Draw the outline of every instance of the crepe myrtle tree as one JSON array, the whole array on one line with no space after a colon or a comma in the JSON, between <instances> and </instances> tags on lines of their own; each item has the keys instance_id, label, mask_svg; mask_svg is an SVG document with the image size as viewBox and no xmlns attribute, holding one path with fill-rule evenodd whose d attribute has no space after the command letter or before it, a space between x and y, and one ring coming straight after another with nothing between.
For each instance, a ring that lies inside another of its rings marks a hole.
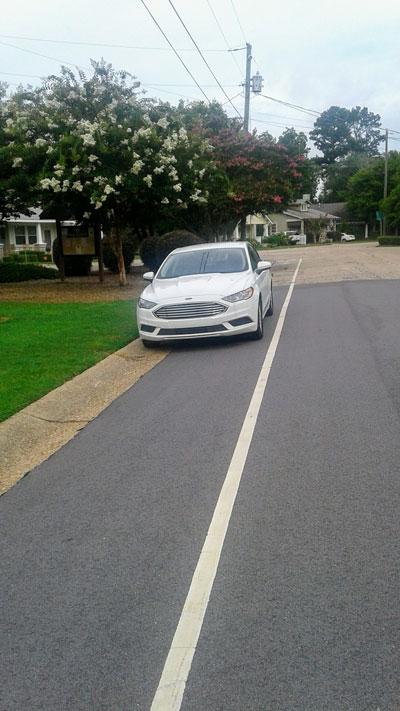
<instances>
[{"instance_id":1,"label":"crepe myrtle tree","mask_svg":"<svg viewBox=\"0 0 400 711\"><path fill-rule=\"evenodd\" d=\"M224 171L229 181L230 188L227 194L228 203L226 209L229 216L238 220L248 215L274 209L278 206L286 203L295 194L300 177L298 169L299 161L289 155L285 147L274 142L269 135L246 134L234 128L229 128L209 137L214 147L214 158L218 167Z\"/></svg>"},{"instance_id":2,"label":"crepe myrtle tree","mask_svg":"<svg viewBox=\"0 0 400 711\"><path fill-rule=\"evenodd\" d=\"M28 156L40 164L35 185L37 203L60 214L69 213L81 222L103 226L111 235L114 250L118 260L120 285L127 284L122 248L122 232L131 225L146 227L167 215L184 211L190 204L207 202L207 174L214 170L210 144L203 136L189 134L183 126L178 127L174 116L169 120L166 114L154 121L137 98L138 81L125 72L117 71L103 62L93 63L93 73L88 79L84 73L63 68L60 76L50 76L35 94L35 101L18 112L8 126L13 143L13 170L22 172Z\"/></svg>"},{"instance_id":3,"label":"crepe myrtle tree","mask_svg":"<svg viewBox=\"0 0 400 711\"><path fill-rule=\"evenodd\" d=\"M12 98L7 95L7 85L3 83L0 87L0 221L22 213L29 214L29 208L35 205L35 185L40 166L40 157L31 148L26 135L26 129L22 131L19 122L20 116L27 108L31 109L35 101L35 92L31 89L20 88Z\"/></svg>"}]
</instances>

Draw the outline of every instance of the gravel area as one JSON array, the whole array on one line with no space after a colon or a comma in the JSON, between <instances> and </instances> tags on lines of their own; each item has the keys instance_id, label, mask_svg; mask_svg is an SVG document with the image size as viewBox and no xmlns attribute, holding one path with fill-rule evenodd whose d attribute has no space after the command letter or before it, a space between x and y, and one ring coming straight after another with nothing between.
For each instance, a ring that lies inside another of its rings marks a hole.
<instances>
[{"instance_id":1,"label":"gravel area","mask_svg":"<svg viewBox=\"0 0 400 711\"><path fill-rule=\"evenodd\" d=\"M355 242L357 243L335 244L267 250L262 252L263 257L273 262L274 284L289 284L299 257L303 259L296 283L303 284L323 283L350 280L381 279L400 279L400 247L379 247L377 242Z\"/></svg>"}]
</instances>

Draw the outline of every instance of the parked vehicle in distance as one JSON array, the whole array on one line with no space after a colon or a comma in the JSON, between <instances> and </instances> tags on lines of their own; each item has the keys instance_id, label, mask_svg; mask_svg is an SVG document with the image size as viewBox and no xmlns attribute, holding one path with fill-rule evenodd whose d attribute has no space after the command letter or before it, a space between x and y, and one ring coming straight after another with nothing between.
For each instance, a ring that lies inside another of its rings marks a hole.
<instances>
[{"instance_id":1,"label":"parked vehicle in distance","mask_svg":"<svg viewBox=\"0 0 400 711\"><path fill-rule=\"evenodd\" d=\"M224 242L199 244L174 250L165 259L156 274L152 272L145 273L143 278L151 282L142 293L137 304L137 320L140 338L146 347L159 342L179 339L227 336L246 333L255 340L263 337L263 318L273 314L271 262L261 260L255 248L247 242Z\"/></svg>"},{"instance_id":2,"label":"parked vehicle in distance","mask_svg":"<svg viewBox=\"0 0 400 711\"><path fill-rule=\"evenodd\" d=\"M341 240L342 242L346 242L355 241L355 239L356 239L354 235L346 234L348 233L341 233Z\"/></svg>"},{"instance_id":3,"label":"parked vehicle in distance","mask_svg":"<svg viewBox=\"0 0 400 711\"><path fill-rule=\"evenodd\" d=\"M302 233L297 233L290 235L288 238L291 243L297 244L301 244L305 245L306 243L306 235Z\"/></svg>"}]
</instances>

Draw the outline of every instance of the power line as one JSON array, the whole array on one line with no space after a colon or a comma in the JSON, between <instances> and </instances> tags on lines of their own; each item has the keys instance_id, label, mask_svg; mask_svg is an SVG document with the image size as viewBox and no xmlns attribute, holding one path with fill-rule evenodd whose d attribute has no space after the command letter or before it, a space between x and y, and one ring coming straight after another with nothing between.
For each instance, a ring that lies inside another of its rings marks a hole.
<instances>
[{"instance_id":1,"label":"power line","mask_svg":"<svg viewBox=\"0 0 400 711\"><path fill-rule=\"evenodd\" d=\"M152 13L146 4L145 0L140 0L143 5L150 16L174 52L178 59L181 63L194 82L208 102L208 103L212 103L211 102L207 95L201 87L177 51Z\"/></svg>"},{"instance_id":2,"label":"power line","mask_svg":"<svg viewBox=\"0 0 400 711\"><path fill-rule=\"evenodd\" d=\"M87 46L125 49L159 51L173 51L168 47L163 47L143 46L111 43L91 42L72 40L67 40L44 38L4 34L0 33L0 37L8 39L13 39L46 43ZM208 48L210 49L203 48L202 52L209 53L226 53L227 49ZM177 51L182 52L195 52L196 50L192 48L177 48Z\"/></svg>"},{"instance_id":3,"label":"power line","mask_svg":"<svg viewBox=\"0 0 400 711\"><path fill-rule=\"evenodd\" d=\"M177 87L193 87L193 84L187 84L165 83L153 83L152 81L152 86L155 87L161 87L165 86L170 87L168 86ZM203 84L204 89L205 88L214 88L218 85L214 84ZM236 84L227 84L223 85L226 88L233 88L239 86ZM146 83L148 82L143 82Z\"/></svg>"},{"instance_id":4,"label":"power line","mask_svg":"<svg viewBox=\"0 0 400 711\"><path fill-rule=\"evenodd\" d=\"M253 112L253 116L257 115L263 117L269 117L273 119L275 118L280 119L286 119L291 120L292 117L287 115L282 115L273 113L259 112ZM296 121L297 123L306 121L306 119L298 118L296 116Z\"/></svg>"},{"instance_id":5,"label":"power line","mask_svg":"<svg viewBox=\"0 0 400 711\"><path fill-rule=\"evenodd\" d=\"M236 18L238 24L242 34L244 40L247 45L247 41L245 33L238 14L234 3L233 0L230 0L231 5Z\"/></svg>"},{"instance_id":6,"label":"power line","mask_svg":"<svg viewBox=\"0 0 400 711\"><path fill-rule=\"evenodd\" d=\"M167 90L163 88L157 87L155 85L144 83L142 83L142 86L150 89L154 89L163 93L170 95L179 97L185 99L189 99L192 101L196 101L199 99L198 98L179 93Z\"/></svg>"},{"instance_id":7,"label":"power line","mask_svg":"<svg viewBox=\"0 0 400 711\"><path fill-rule=\"evenodd\" d=\"M212 14L222 36L224 40L229 52L233 62L234 62L239 72L242 79L243 79L243 71L236 59L236 58L231 49L230 45L228 41L221 25L211 4L210 0L206 0L208 6Z\"/></svg>"},{"instance_id":8,"label":"power line","mask_svg":"<svg viewBox=\"0 0 400 711\"><path fill-rule=\"evenodd\" d=\"M37 78L42 79L42 75L29 74L23 73L10 72L4 71L0 71L1 76L2 75L13 76L17 76L33 78Z\"/></svg>"},{"instance_id":9,"label":"power line","mask_svg":"<svg viewBox=\"0 0 400 711\"><path fill-rule=\"evenodd\" d=\"M90 70L88 67L82 67L74 63L68 61L53 57L20 47L13 44L0 41L0 45L13 48L18 50L24 52L44 58L62 64L66 64L74 67L74 68Z\"/></svg>"},{"instance_id":10,"label":"power line","mask_svg":"<svg viewBox=\"0 0 400 711\"><path fill-rule=\"evenodd\" d=\"M237 94L229 99L229 102L227 101L221 104L221 106L225 106L226 104L231 102L235 100L235 99L239 97L243 97L243 93L242 91Z\"/></svg>"},{"instance_id":11,"label":"power line","mask_svg":"<svg viewBox=\"0 0 400 711\"><path fill-rule=\"evenodd\" d=\"M283 105L300 111L310 115L316 116L320 116L322 112L312 109L308 108L288 102L266 95L260 93L260 96L267 99Z\"/></svg>"},{"instance_id":12,"label":"power line","mask_svg":"<svg viewBox=\"0 0 400 711\"><path fill-rule=\"evenodd\" d=\"M191 34L183 20L173 4L172 0L168 0L168 1L179 20L182 25L190 38L207 67L228 101L234 109L238 116L242 119L241 115L237 109L233 104L229 98L228 94L226 92L208 63L201 50ZM140 0L143 2L145 0Z\"/></svg>"}]
</instances>

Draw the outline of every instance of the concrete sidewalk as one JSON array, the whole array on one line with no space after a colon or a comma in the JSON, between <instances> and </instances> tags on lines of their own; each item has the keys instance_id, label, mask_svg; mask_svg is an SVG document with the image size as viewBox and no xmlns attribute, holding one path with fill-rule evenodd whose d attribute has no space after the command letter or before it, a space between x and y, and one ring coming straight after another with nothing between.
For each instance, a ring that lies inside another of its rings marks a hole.
<instances>
[{"instance_id":1,"label":"concrete sidewalk","mask_svg":"<svg viewBox=\"0 0 400 711\"><path fill-rule=\"evenodd\" d=\"M33 403L0 424L0 495L6 491L28 472L45 460L72 438L75 434L148 371L166 357L168 351L164 349L146 351L139 340L135 340L126 346Z\"/></svg>"}]
</instances>

